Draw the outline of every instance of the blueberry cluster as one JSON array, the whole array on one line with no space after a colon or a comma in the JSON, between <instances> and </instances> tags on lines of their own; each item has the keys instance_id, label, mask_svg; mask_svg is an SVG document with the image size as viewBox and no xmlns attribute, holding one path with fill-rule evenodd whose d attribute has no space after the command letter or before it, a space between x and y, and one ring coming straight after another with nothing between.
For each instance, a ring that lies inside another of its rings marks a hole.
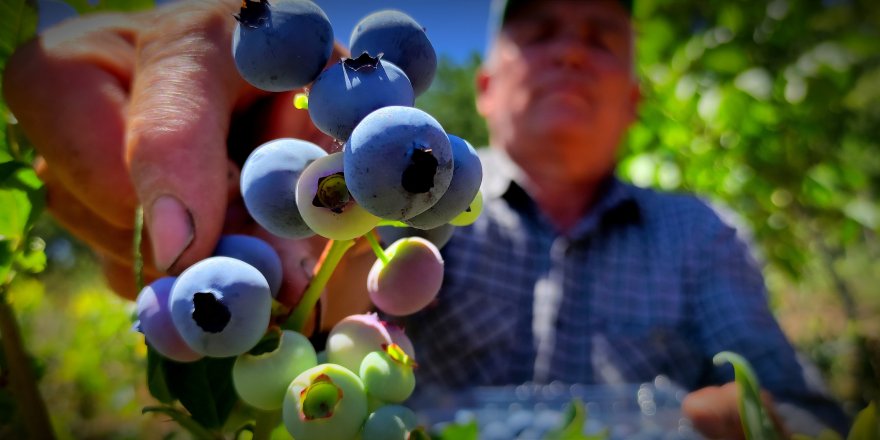
<instances>
[{"instance_id":1,"label":"blueberry cluster","mask_svg":"<svg viewBox=\"0 0 880 440\"><path fill-rule=\"evenodd\" d=\"M274 93L308 87L295 101L297 108L307 109L314 126L338 141L331 152L305 140L277 138L254 149L242 167L240 189L248 212L258 224L275 236L296 239L319 235L336 243L366 237L378 257L365 282L372 304L387 315L402 316L416 313L434 301L443 280L443 262L439 250L456 226L469 225L480 215L482 168L474 149L463 139L447 133L432 116L413 107L415 98L429 87L436 69L436 54L423 28L405 13L389 9L369 15L357 24L349 39L353 57L329 64L334 38L332 24L319 6L309 0L245 0L236 18L232 54L240 76L255 87ZM212 257L194 264L177 277L161 278L143 289L137 301L138 326L150 347L167 359L187 364L205 358L236 358L231 372L233 385L241 401L262 411L280 411L285 427L297 439L407 439L418 426L414 412L401 405L414 391L415 350L403 330L370 314L349 316L335 325L328 336L325 351L318 352L306 336L277 324L286 307L275 300L282 283L281 259L269 244L252 236L223 236ZM380 226L385 230L379 236L388 246L383 248L373 230Z\"/></svg>"}]
</instances>

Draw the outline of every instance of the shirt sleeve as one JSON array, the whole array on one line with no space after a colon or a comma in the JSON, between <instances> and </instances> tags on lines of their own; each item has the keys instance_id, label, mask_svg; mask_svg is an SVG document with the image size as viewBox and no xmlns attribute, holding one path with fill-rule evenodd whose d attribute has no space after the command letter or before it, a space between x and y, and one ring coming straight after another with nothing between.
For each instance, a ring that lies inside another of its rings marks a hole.
<instances>
[{"instance_id":1,"label":"shirt sleeve","mask_svg":"<svg viewBox=\"0 0 880 440\"><path fill-rule=\"evenodd\" d=\"M763 388L770 392L776 401L793 405L816 417L829 427L841 433L846 433L848 422L842 410L825 392L820 379L807 375L796 354L769 308L762 274L743 241L737 237L736 231L722 222L708 207L705 221L699 226L705 241L698 247L697 268L695 276L694 311L699 342L706 361L710 365L713 356L722 351L733 351L745 357L751 364ZM732 366L710 367L707 385L732 381L734 377ZM785 423L789 429L796 430L799 424L795 419Z\"/></svg>"}]
</instances>

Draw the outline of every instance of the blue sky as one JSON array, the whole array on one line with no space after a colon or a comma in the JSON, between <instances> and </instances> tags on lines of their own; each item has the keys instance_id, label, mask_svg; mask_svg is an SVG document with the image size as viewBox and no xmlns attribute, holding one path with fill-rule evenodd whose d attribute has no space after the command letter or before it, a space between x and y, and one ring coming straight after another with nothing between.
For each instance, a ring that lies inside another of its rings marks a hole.
<instances>
[{"instance_id":1,"label":"blue sky","mask_svg":"<svg viewBox=\"0 0 880 440\"><path fill-rule=\"evenodd\" d=\"M315 0L328 16L333 26L336 38L347 46L348 40L352 30L358 21L369 13L388 8L398 9L410 15L426 29L427 33L439 56L447 56L458 62L463 61L473 52L483 53L486 41L486 33L490 0ZM41 29L73 14L72 9L59 0L40 0L41 10ZM169 0L159 0L160 4Z\"/></svg>"}]
</instances>

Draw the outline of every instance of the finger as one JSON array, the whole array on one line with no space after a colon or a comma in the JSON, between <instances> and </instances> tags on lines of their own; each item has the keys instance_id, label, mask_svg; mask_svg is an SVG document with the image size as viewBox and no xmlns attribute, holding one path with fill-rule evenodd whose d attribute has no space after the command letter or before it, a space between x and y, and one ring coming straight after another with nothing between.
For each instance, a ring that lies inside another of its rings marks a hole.
<instances>
[{"instance_id":1,"label":"finger","mask_svg":"<svg viewBox=\"0 0 880 440\"><path fill-rule=\"evenodd\" d=\"M135 273L132 265L123 263L111 258L107 258L99 257L105 279L109 288L121 297L131 300L135 300L139 292L136 285L135 277ZM147 285L164 275L153 270L144 269L143 274L143 279L144 285Z\"/></svg>"},{"instance_id":2,"label":"finger","mask_svg":"<svg viewBox=\"0 0 880 440\"><path fill-rule=\"evenodd\" d=\"M184 3L162 15L156 27L142 35L137 56L137 72L132 91L129 125L126 137L127 161L136 190L145 210L146 224L151 234L154 260L159 269L177 272L210 254L221 233L226 207L227 170L226 141L232 109L245 84L235 69L229 51L233 8L219 8L213 3Z\"/></svg>"},{"instance_id":3,"label":"finger","mask_svg":"<svg viewBox=\"0 0 880 440\"><path fill-rule=\"evenodd\" d=\"M692 422L695 429L708 438L713 439L744 439L739 413L738 404L739 389L735 383L729 383L720 387L714 386L703 388L688 394L682 403L682 411Z\"/></svg>"},{"instance_id":4,"label":"finger","mask_svg":"<svg viewBox=\"0 0 880 440\"><path fill-rule=\"evenodd\" d=\"M59 183L58 179L44 161L38 160L36 164L37 174L44 183L46 190L46 206L57 222L78 239L86 244L97 252L122 264L131 264L134 256L133 251L133 227L125 228L119 228L107 222L83 203L65 186ZM150 263L152 259L150 247L143 244L141 251L149 270L155 270ZM134 215L132 212L127 224L134 225Z\"/></svg>"},{"instance_id":5,"label":"finger","mask_svg":"<svg viewBox=\"0 0 880 440\"><path fill-rule=\"evenodd\" d=\"M125 110L127 105L127 94L134 66L133 36L138 26L137 22L123 15L97 15L72 21L48 31L18 50L10 60L4 76L3 91L23 130L42 156L55 167L54 173L59 183L67 188L91 211L111 225L130 228L135 196L124 165L123 147Z\"/></svg>"}]
</instances>

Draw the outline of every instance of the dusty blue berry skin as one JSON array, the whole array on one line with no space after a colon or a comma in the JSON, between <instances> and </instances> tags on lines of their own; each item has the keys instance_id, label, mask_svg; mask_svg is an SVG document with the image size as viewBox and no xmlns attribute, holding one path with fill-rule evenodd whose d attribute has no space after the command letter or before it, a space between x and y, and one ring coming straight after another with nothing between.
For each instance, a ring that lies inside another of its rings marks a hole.
<instances>
[{"instance_id":1,"label":"dusty blue berry skin","mask_svg":"<svg viewBox=\"0 0 880 440\"><path fill-rule=\"evenodd\" d=\"M138 328L144 335L148 343L163 356L178 362L190 362L202 359L202 355L192 350L185 342L173 324L169 307L169 299L171 290L176 278L172 277L162 277L145 287L139 294L136 303L136 311L138 318Z\"/></svg>"},{"instance_id":2,"label":"dusty blue berry skin","mask_svg":"<svg viewBox=\"0 0 880 440\"><path fill-rule=\"evenodd\" d=\"M289 138L282 138L265 143L252 152L242 167L240 182L240 188L247 210L258 224L274 235L286 238L305 238L314 235L313 231L304 223L296 204L296 183L303 169L314 160L327 154L321 147L306 141Z\"/></svg>"},{"instance_id":3,"label":"dusty blue berry skin","mask_svg":"<svg viewBox=\"0 0 880 440\"><path fill-rule=\"evenodd\" d=\"M269 4L265 18L253 27L237 23L233 35L232 51L235 64L241 76L252 85L263 90L274 92L287 91L302 87L312 82L321 72L331 56L334 38L330 22L323 10L312 1L304 0L273 0Z\"/></svg>"},{"instance_id":4,"label":"dusty blue berry skin","mask_svg":"<svg viewBox=\"0 0 880 440\"><path fill-rule=\"evenodd\" d=\"M344 156L344 177L350 193L364 209L378 217L394 220L405 220L426 210L439 200L450 184L453 166L452 151L448 137L439 123L426 112L410 107L390 106L376 110L368 115L357 125L343 148ZM423 166L432 163L433 167Z\"/></svg>"},{"instance_id":5,"label":"dusty blue berry skin","mask_svg":"<svg viewBox=\"0 0 880 440\"><path fill-rule=\"evenodd\" d=\"M259 270L244 262L233 258L219 256L207 258L186 269L178 278L171 290L170 305L172 321L183 339L195 351L208 357L227 357L240 355L254 347L265 333L269 323L271 308L271 296L268 283Z\"/></svg>"},{"instance_id":6,"label":"dusty blue berry skin","mask_svg":"<svg viewBox=\"0 0 880 440\"><path fill-rule=\"evenodd\" d=\"M426 211L407 220L406 223L416 228L423 229L433 229L447 223L468 208L479 190L482 179L482 165L474 148L465 140L457 136L448 135L452 149L454 163L452 180L449 187L438 202Z\"/></svg>"},{"instance_id":7,"label":"dusty blue berry skin","mask_svg":"<svg viewBox=\"0 0 880 440\"><path fill-rule=\"evenodd\" d=\"M413 19L405 13L395 10L384 10L368 15L356 24L350 38L351 55L358 56L365 51L374 56L383 53L383 59L395 64L403 70L411 81L416 97L427 90L433 81L437 65L436 53L423 28Z\"/></svg>"},{"instance_id":8,"label":"dusty blue berry skin","mask_svg":"<svg viewBox=\"0 0 880 440\"><path fill-rule=\"evenodd\" d=\"M367 115L378 108L395 105L402 106L411 106L415 103L413 89L407 77L400 68L386 61L366 56L343 60L323 71L311 87L309 94L309 114L315 125L323 132L337 139L344 141L348 139L355 126Z\"/></svg>"},{"instance_id":9,"label":"dusty blue berry skin","mask_svg":"<svg viewBox=\"0 0 880 440\"><path fill-rule=\"evenodd\" d=\"M213 256L224 256L238 259L253 266L261 272L268 282L272 296L276 298L282 282L282 264L278 253L266 242L254 236L235 234L223 235L214 250Z\"/></svg>"}]
</instances>

